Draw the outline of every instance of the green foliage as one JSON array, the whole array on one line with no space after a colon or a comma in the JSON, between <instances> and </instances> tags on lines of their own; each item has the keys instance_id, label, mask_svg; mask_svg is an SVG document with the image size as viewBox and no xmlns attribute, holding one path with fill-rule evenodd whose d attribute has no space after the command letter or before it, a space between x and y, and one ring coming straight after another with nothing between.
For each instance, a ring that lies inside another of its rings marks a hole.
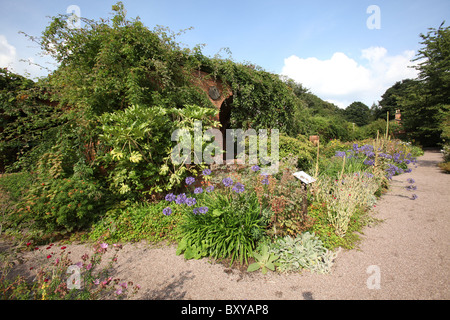
<instances>
[{"instance_id":1,"label":"green foliage","mask_svg":"<svg viewBox=\"0 0 450 320\"><path fill-rule=\"evenodd\" d=\"M54 140L49 132L53 132L55 127L63 123L66 120L60 118L62 110L49 101L46 84L43 80L39 84L20 76L12 73L3 68L0 71L0 171L17 171L20 166L14 166L15 162L20 158L24 158L41 143L50 143ZM37 157L33 157L35 162Z\"/></svg>"},{"instance_id":2,"label":"green foliage","mask_svg":"<svg viewBox=\"0 0 450 320\"><path fill-rule=\"evenodd\" d=\"M174 36L168 34L168 30L160 28L151 31L138 20L126 20L123 4L119 3L112 8L115 13L112 20L103 20L97 21L82 19L84 23L81 28L70 29L63 16L54 17L44 32L40 44L45 52L52 55L61 65L49 79L55 97L60 103L85 107L92 109L93 113L99 115L105 112L111 112L132 105L157 105L162 104L168 107L180 106L193 103L207 103L206 99L189 83L193 66L190 66L188 50L182 50L174 40Z\"/></svg>"},{"instance_id":3,"label":"green foliage","mask_svg":"<svg viewBox=\"0 0 450 320\"><path fill-rule=\"evenodd\" d=\"M111 242L135 242L144 240L155 243L163 241L175 242L178 238L178 225L182 220L182 211L175 211L169 216L160 214L166 205L164 202L152 203L141 203L143 202L131 203L126 201L117 205L116 208L112 208L102 215L100 219L93 224L89 233L89 238L96 241L102 239Z\"/></svg>"},{"instance_id":4,"label":"green foliage","mask_svg":"<svg viewBox=\"0 0 450 320\"><path fill-rule=\"evenodd\" d=\"M304 171L309 169L312 167L316 153L316 149L308 139L305 136L299 135L295 138L290 137L284 134L279 134L279 155L280 159L295 157L297 158L297 162L296 166ZM270 147L267 148L270 149Z\"/></svg>"},{"instance_id":5,"label":"green foliage","mask_svg":"<svg viewBox=\"0 0 450 320\"><path fill-rule=\"evenodd\" d=\"M26 172L19 172L21 173L3 174L0 178L0 190L7 193L9 199L12 203L16 203L22 199L25 195L29 187L33 182L33 174Z\"/></svg>"},{"instance_id":6,"label":"green foliage","mask_svg":"<svg viewBox=\"0 0 450 320\"><path fill-rule=\"evenodd\" d=\"M42 182L36 183L30 187L30 191L20 204L15 214L21 223L28 222L33 228L37 228L49 232L63 230L71 231L78 230L85 228L91 223L96 220L104 207L105 195L95 182L89 179L64 178L60 179L54 179L47 182Z\"/></svg>"},{"instance_id":7,"label":"green foliage","mask_svg":"<svg viewBox=\"0 0 450 320\"><path fill-rule=\"evenodd\" d=\"M359 209L365 209L374 205L376 199L375 194L379 187L379 183L377 179L366 173L356 173L351 175L341 175L339 179L335 179L335 177L323 176L315 183L314 190L314 196L317 201L326 203L328 210L328 220L333 226L337 235L343 237L347 231L351 219Z\"/></svg>"},{"instance_id":8,"label":"green foliage","mask_svg":"<svg viewBox=\"0 0 450 320\"><path fill-rule=\"evenodd\" d=\"M415 68L419 71L419 76L417 80L414 80L398 98L399 104L402 110L402 122L408 134L409 139L414 139L424 146L435 146L442 142L440 136L442 132L441 125L450 109L450 78L449 74L450 66L450 27L445 27L443 22L438 29L430 28L427 34L421 34L423 48L419 49L419 53L415 60L421 61Z\"/></svg>"},{"instance_id":9,"label":"green foliage","mask_svg":"<svg viewBox=\"0 0 450 320\"><path fill-rule=\"evenodd\" d=\"M252 272L258 270L258 269L262 269L262 273L265 274L267 273L267 269L274 271L275 271L275 265L274 263L279 257L269 252L269 246L267 245L263 245L260 253L256 252L253 253L254 259L255 257L256 262L249 265L247 270L248 272Z\"/></svg>"},{"instance_id":10,"label":"green foliage","mask_svg":"<svg viewBox=\"0 0 450 320\"><path fill-rule=\"evenodd\" d=\"M370 111L369 107L361 102L354 102L348 106L347 107L344 111L344 115L347 121L354 123L359 126L363 126L369 123L370 119Z\"/></svg>"},{"instance_id":11,"label":"green foliage","mask_svg":"<svg viewBox=\"0 0 450 320\"><path fill-rule=\"evenodd\" d=\"M306 269L318 273L330 273L333 261L337 255L325 248L320 240L312 233L306 232L294 238L287 236L282 238L278 238L276 242L270 245L270 252L278 256L277 265L277 269L281 272L297 272Z\"/></svg>"},{"instance_id":12,"label":"green foliage","mask_svg":"<svg viewBox=\"0 0 450 320\"><path fill-rule=\"evenodd\" d=\"M257 242L263 234L265 226L262 222L261 211L257 196L254 192L246 191L240 194L234 194L230 189L223 192L214 191L211 195L202 197L202 204L208 208L208 212L201 214L196 214L187 208L182 224L180 226L183 241L179 243L179 255L185 250L201 250L197 255L189 253L188 257L192 256L195 257L199 254L207 253L214 258L231 258L231 263L239 258L240 263L247 262L249 257L251 257Z\"/></svg>"},{"instance_id":13,"label":"green foliage","mask_svg":"<svg viewBox=\"0 0 450 320\"><path fill-rule=\"evenodd\" d=\"M184 164L172 164L171 152L174 144L171 140L172 133L177 129L185 129L193 131L194 121L198 120L202 121L203 129L206 130L214 123L209 119L216 114L216 110L209 108L203 108L196 106L187 106L183 109L169 109L158 107L131 106L122 111L117 111L113 113L105 113L99 119L102 129L100 140L106 150L110 150L98 158L99 163L104 165L109 171L109 183L111 191L118 195L125 195L129 198L137 198L143 195L157 193L169 190L179 185L183 178L188 172Z\"/></svg>"},{"instance_id":14,"label":"green foliage","mask_svg":"<svg viewBox=\"0 0 450 320\"><path fill-rule=\"evenodd\" d=\"M232 106L229 126L223 129L232 128L251 128L256 130L261 129L275 128L290 135L295 131L292 114L294 111L303 106L301 102L292 91L278 75L264 71L260 68L251 65L240 63L236 63L228 59L221 59L217 58L209 59L204 58L202 61L202 69L210 71L212 76L223 81L232 93Z\"/></svg>"}]
</instances>

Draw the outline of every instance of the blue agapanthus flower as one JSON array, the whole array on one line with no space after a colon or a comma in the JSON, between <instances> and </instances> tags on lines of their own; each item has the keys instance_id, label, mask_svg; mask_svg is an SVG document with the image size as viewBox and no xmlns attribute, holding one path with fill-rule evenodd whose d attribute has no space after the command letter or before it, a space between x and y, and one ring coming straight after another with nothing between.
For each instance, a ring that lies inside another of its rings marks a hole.
<instances>
[{"instance_id":1,"label":"blue agapanthus flower","mask_svg":"<svg viewBox=\"0 0 450 320\"><path fill-rule=\"evenodd\" d=\"M336 151L335 156L337 157L341 157L342 159L345 155L346 157L346 152L344 151Z\"/></svg>"},{"instance_id":2,"label":"blue agapanthus flower","mask_svg":"<svg viewBox=\"0 0 450 320\"><path fill-rule=\"evenodd\" d=\"M206 206L202 207L199 208L199 212L200 214L204 214L208 212L209 208Z\"/></svg>"},{"instance_id":3,"label":"blue agapanthus flower","mask_svg":"<svg viewBox=\"0 0 450 320\"><path fill-rule=\"evenodd\" d=\"M167 207L163 209L163 214L167 216L171 214L172 212L171 208L169 207Z\"/></svg>"},{"instance_id":4,"label":"blue agapanthus flower","mask_svg":"<svg viewBox=\"0 0 450 320\"><path fill-rule=\"evenodd\" d=\"M233 180L231 178L227 177L226 179L225 177L222 181L222 182L225 186L226 187L231 187L229 186L233 185Z\"/></svg>"},{"instance_id":5,"label":"blue agapanthus flower","mask_svg":"<svg viewBox=\"0 0 450 320\"><path fill-rule=\"evenodd\" d=\"M192 206L196 204L196 199L192 197L190 197L186 199L185 204L189 206Z\"/></svg>"},{"instance_id":6,"label":"blue agapanthus flower","mask_svg":"<svg viewBox=\"0 0 450 320\"><path fill-rule=\"evenodd\" d=\"M232 190L237 193L241 193L245 191L245 188L243 184L238 182L237 182L233 188Z\"/></svg>"},{"instance_id":7,"label":"blue agapanthus flower","mask_svg":"<svg viewBox=\"0 0 450 320\"><path fill-rule=\"evenodd\" d=\"M203 191L204 190L200 187L194 189L194 194L201 194Z\"/></svg>"},{"instance_id":8,"label":"blue agapanthus flower","mask_svg":"<svg viewBox=\"0 0 450 320\"><path fill-rule=\"evenodd\" d=\"M209 169L204 169L202 172L202 174L207 176L211 174L211 170Z\"/></svg>"},{"instance_id":9,"label":"blue agapanthus flower","mask_svg":"<svg viewBox=\"0 0 450 320\"><path fill-rule=\"evenodd\" d=\"M190 185L195 182L195 178L190 176L191 177L187 177L185 180L186 184L189 185Z\"/></svg>"},{"instance_id":10,"label":"blue agapanthus flower","mask_svg":"<svg viewBox=\"0 0 450 320\"><path fill-rule=\"evenodd\" d=\"M184 204L187 198L186 194L185 193L181 193L183 194L178 195L175 201L177 205L178 204Z\"/></svg>"},{"instance_id":11,"label":"blue agapanthus flower","mask_svg":"<svg viewBox=\"0 0 450 320\"><path fill-rule=\"evenodd\" d=\"M176 198L176 196L172 193L170 193L166 195L165 199L166 201L171 202L175 200Z\"/></svg>"}]
</instances>

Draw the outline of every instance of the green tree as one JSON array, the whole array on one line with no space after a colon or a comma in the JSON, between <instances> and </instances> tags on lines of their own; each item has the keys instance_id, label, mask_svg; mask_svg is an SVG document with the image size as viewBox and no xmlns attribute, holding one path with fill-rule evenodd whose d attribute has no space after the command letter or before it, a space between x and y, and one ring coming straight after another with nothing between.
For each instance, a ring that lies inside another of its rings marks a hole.
<instances>
[{"instance_id":1,"label":"green tree","mask_svg":"<svg viewBox=\"0 0 450 320\"><path fill-rule=\"evenodd\" d=\"M359 126L363 126L369 123L370 119L370 110L368 106L361 102L352 102L344 111L344 115L347 121L354 123Z\"/></svg>"},{"instance_id":2,"label":"green tree","mask_svg":"<svg viewBox=\"0 0 450 320\"><path fill-rule=\"evenodd\" d=\"M435 146L441 142L442 122L445 117L450 111L450 27L444 27L444 21L438 29L430 28L426 35L421 34L423 48L419 50L419 53L415 60L421 61L416 67L419 72L419 76L417 80L409 84L404 95L400 96L398 100L401 107L404 111L402 115L403 124L410 137L418 141L425 146Z\"/></svg>"},{"instance_id":3,"label":"green tree","mask_svg":"<svg viewBox=\"0 0 450 320\"><path fill-rule=\"evenodd\" d=\"M374 115L375 119L386 119L387 112L389 112L389 120L394 120L395 116L396 110L401 109L399 99L407 94L409 87L413 85L418 80L409 79L405 79L397 82L394 85L387 89L381 97L382 98L379 102L379 108L375 109Z\"/></svg>"}]
</instances>

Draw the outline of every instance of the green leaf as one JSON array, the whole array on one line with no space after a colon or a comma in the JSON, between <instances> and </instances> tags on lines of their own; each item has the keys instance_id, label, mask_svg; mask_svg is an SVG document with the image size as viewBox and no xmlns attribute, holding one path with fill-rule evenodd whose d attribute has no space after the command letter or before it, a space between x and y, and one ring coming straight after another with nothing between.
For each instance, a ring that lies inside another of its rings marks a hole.
<instances>
[{"instance_id":1,"label":"green leaf","mask_svg":"<svg viewBox=\"0 0 450 320\"><path fill-rule=\"evenodd\" d=\"M220 217L218 216L222 215L223 212L218 209L214 209L212 213L213 216L216 217Z\"/></svg>"},{"instance_id":2,"label":"green leaf","mask_svg":"<svg viewBox=\"0 0 450 320\"><path fill-rule=\"evenodd\" d=\"M257 270L261 268L259 267L261 267L259 263L254 263L250 264L247 270L248 272L252 272Z\"/></svg>"},{"instance_id":3,"label":"green leaf","mask_svg":"<svg viewBox=\"0 0 450 320\"><path fill-rule=\"evenodd\" d=\"M266 267L273 271L274 271L275 267L273 263L271 262L267 262L269 263L265 264Z\"/></svg>"},{"instance_id":4,"label":"green leaf","mask_svg":"<svg viewBox=\"0 0 450 320\"><path fill-rule=\"evenodd\" d=\"M193 259L195 257L195 253L193 251L191 247L187 247L184 254L184 258L187 260Z\"/></svg>"}]
</instances>

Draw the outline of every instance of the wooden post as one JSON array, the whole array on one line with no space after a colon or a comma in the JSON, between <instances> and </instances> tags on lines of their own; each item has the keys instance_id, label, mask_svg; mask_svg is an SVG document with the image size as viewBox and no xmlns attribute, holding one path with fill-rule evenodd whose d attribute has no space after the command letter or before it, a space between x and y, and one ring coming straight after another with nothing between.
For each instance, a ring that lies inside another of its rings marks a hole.
<instances>
[{"instance_id":1,"label":"wooden post","mask_svg":"<svg viewBox=\"0 0 450 320\"><path fill-rule=\"evenodd\" d=\"M307 202L307 193L308 195L307 188L307 184L305 183L301 183L302 185L302 197L303 195L302 204L302 210L303 220L306 219L307 213L308 215Z\"/></svg>"}]
</instances>

